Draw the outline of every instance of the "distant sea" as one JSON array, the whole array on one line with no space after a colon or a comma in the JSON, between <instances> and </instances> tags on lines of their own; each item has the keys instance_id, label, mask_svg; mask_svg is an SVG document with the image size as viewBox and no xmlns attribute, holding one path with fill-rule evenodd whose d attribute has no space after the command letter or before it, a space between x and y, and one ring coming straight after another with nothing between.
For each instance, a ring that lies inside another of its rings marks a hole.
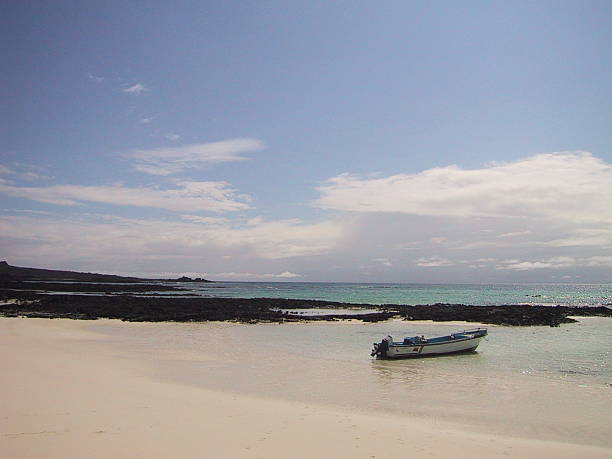
<instances>
[{"instance_id":1,"label":"distant sea","mask_svg":"<svg viewBox=\"0 0 612 459\"><path fill-rule=\"evenodd\" d=\"M519 304L581 306L612 306L612 284L487 284L483 285L469 284L416 284L338 283L274 282L217 282L213 283L185 283L181 285L192 293L207 297L311 299L328 301L375 304L428 304L441 303L483 305L508 305Z\"/></svg>"}]
</instances>

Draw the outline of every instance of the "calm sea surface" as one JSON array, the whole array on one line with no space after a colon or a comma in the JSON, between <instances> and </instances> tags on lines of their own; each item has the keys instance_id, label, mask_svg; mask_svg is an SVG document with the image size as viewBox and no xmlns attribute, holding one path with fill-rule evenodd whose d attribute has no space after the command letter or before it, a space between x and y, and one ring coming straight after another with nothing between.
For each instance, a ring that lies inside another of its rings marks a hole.
<instances>
[{"instance_id":1,"label":"calm sea surface","mask_svg":"<svg viewBox=\"0 0 612 459\"><path fill-rule=\"evenodd\" d=\"M344 407L354 410L373 411L460 424L476 431L612 447L612 318L590 317L554 328L546 326L524 327L488 326L489 335L474 353L460 355L392 361L375 360L369 355L373 342L389 334L398 339L413 335L438 336L472 327L476 324L390 321L376 323L346 322L278 324L192 323L138 324L119 324L108 322L93 325L118 344L140 352L150 368L153 377L210 389ZM539 284L519 285L461 285L219 282L215 283L185 283L181 285L200 296L249 298L260 297L310 299L373 304L409 304L458 303L480 305L518 304L571 305L591 306L612 304L612 285Z\"/></svg>"},{"instance_id":2,"label":"calm sea surface","mask_svg":"<svg viewBox=\"0 0 612 459\"><path fill-rule=\"evenodd\" d=\"M405 322L398 320L376 323L345 322L281 324L256 324L210 323L120 324L109 322L92 325L120 344L141 353L144 360L149 360L152 377L218 390L342 407L457 423L477 431L612 447L612 318L590 317L554 328L545 326L525 327L488 326L489 334L475 353L394 361L376 360L369 355L373 343L390 333L396 338L418 334L436 336L474 326L462 323Z\"/></svg>"},{"instance_id":3,"label":"calm sea surface","mask_svg":"<svg viewBox=\"0 0 612 459\"><path fill-rule=\"evenodd\" d=\"M494 284L486 285L464 284L376 284L330 283L276 282L218 282L214 283L185 283L180 285L196 294L204 296L244 298L264 297L302 299L313 299L344 302L376 304L423 304L444 303L484 305L521 304L563 305L612 305L612 284Z\"/></svg>"}]
</instances>

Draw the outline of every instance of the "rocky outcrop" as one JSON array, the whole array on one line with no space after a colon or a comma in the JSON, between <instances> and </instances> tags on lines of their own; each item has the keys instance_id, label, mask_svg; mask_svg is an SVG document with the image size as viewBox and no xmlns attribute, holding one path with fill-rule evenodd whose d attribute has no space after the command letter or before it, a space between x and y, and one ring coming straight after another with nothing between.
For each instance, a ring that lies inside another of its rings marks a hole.
<instances>
[{"instance_id":1,"label":"rocky outcrop","mask_svg":"<svg viewBox=\"0 0 612 459\"><path fill-rule=\"evenodd\" d=\"M435 304L433 305L403 306L395 308L405 320L461 321L487 323L503 325L523 326L532 325L541 325L558 326L563 323L577 322L569 316L573 313L580 316L584 310L592 308L581 308L577 310L573 308L543 306L521 305L487 306L480 306L457 304Z\"/></svg>"},{"instance_id":2,"label":"rocky outcrop","mask_svg":"<svg viewBox=\"0 0 612 459\"><path fill-rule=\"evenodd\" d=\"M443 304L409 306L405 305L389 305L379 306L310 300L299 300L271 298L256 298L250 299L230 298L174 297L147 297L128 295L79 295L45 294L0 290L0 316L15 316L85 319L110 318L131 321L172 321L183 322L202 321L277 322L355 319L371 322L397 317L408 320L461 321L506 325L546 325L555 326L576 321L569 316L591 315L612 316L612 308L581 308L517 305L501 306L475 306ZM362 314L357 309L354 314L312 315L312 308L357 308L378 309L379 312ZM309 315L288 314L282 309L311 309Z\"/></svg>"},{"instance_id":3,"label":"rocky outcrop","mask_svg":"<svg viewBox=\"0 0 612 459\"><path fill-rule=\"evenodd\" d=\"M359 304L314 300L267 298L232 298L200 297L186 291L178 285L170 287L169 282L207 282L203 279L183 277L171 280L139 279L110 275L14 267L0 261L0 316L16 316L85 319L109 318L130 321L175 321L179 322L204 321L276 322L355 319L370 322L385 320L394 317L408 320L461 321L517 326L532 325L546 325L555 326L576 321L570 316L612 316L612 308L515 305L497 306L481 306L457 304L408 305L381 305ZM355 313L321 314L314 313L318 308L355 309ZM309 314L287 314L285 309L310 309ZM171 296L159 296L155 292L170 292ZM377 312L360 313L359 309L377 310Z\"/></svg>"}]
</instances>

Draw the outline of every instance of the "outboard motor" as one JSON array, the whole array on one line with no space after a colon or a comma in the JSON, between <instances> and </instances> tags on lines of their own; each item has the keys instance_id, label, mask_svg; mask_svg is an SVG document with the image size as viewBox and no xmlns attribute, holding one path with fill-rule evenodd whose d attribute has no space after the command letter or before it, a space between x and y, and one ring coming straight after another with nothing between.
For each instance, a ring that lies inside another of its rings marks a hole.
<instances>
[{"instance_id":1,"label":"outboard motor","mask_svg":"<svg viewBox=\"0 0 612 459\"><path fill-rule=\"evenodd\" d=\"M387 356L387 352L389 348L389 344L393 342L391 336L387 336L379 343L374 343L374 348L372 351L371 356L377 356L383 357L383 358Z\"/></svg>"}]
</instances>

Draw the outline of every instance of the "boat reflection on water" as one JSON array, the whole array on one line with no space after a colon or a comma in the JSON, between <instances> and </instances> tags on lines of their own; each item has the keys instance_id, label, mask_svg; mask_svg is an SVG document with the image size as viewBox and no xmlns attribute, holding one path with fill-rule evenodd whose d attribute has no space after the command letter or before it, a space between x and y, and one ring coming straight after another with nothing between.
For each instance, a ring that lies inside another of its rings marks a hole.
<instances>
[{"instance_id":1,"label":"boat reflection on water","mask_svg":"<svg viewBox=\"0 0 612 459\"><path fill-rule=\"evenodd\" d=\"M400 385L413 390L427 385L433 376L429 368L418 359L414 359L410 361L402 360L404 361L380 359L372 359L371 366L373 373L377 379L377 388L383 388L387 386L396 386Z\"/></svg>"}]
</instances>

